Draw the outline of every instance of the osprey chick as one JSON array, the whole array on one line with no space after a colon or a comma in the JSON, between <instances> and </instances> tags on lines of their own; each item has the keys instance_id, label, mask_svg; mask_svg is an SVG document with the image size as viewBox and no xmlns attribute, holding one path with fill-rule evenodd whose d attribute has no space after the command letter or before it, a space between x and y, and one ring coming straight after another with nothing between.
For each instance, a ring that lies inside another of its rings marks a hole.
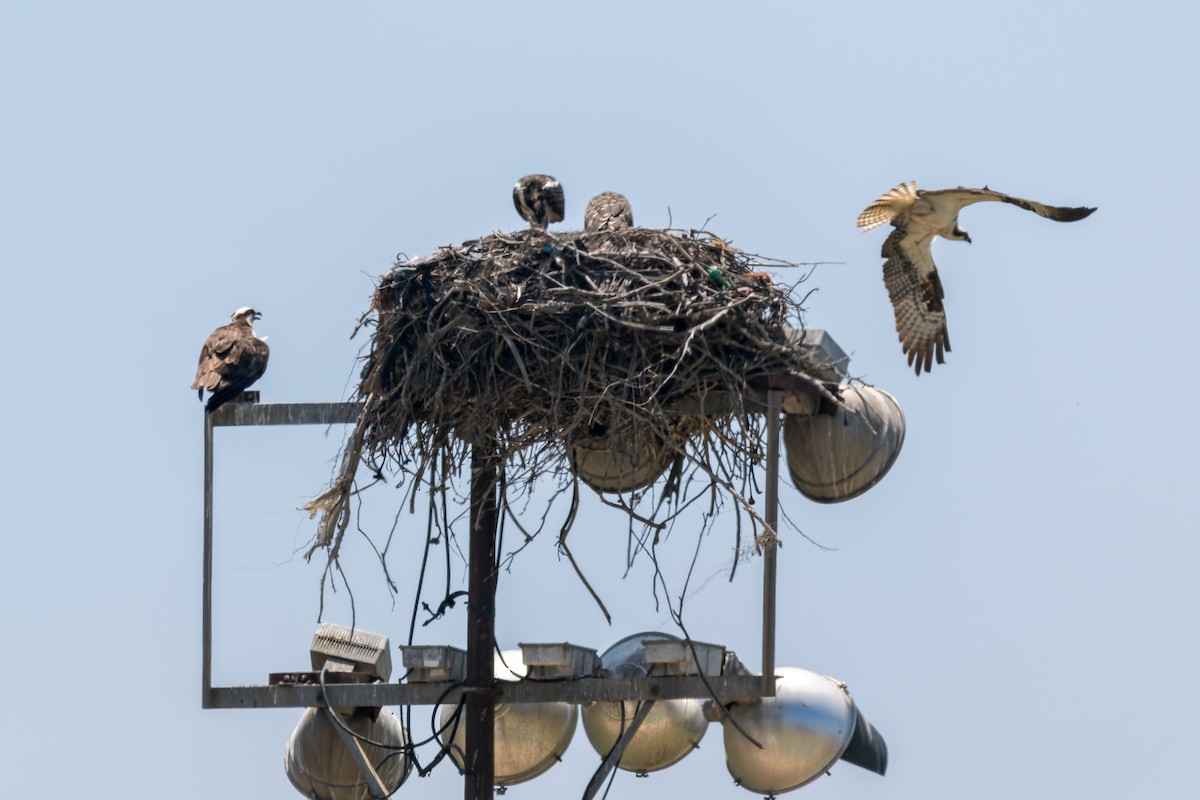
<instances>
[{"instance_id":1,"label":"osprey chick","mask_svg":"<svg viewBox=\"0 0 1200 800\"><path fill-rule=\"evenodd\" d=\"M855 224L865 232L889 221L895 229L885 241L881 253L884 260L884 279L894 310L897 331L909 364L919 377L922 370L930 372L935 356L937 363L944 363L944 353L951 350L943 305L944 291L930 252L934 236L971 243L970 235L958 225L958 214L965 206L984 201L1006 202L1058 222L1078 221L1097 209L1056 207L993 191L986 186L981 189L963 188L929 191L916 189L915 182L903 183L886 193L860 213Z\"/></svg>"},{"instance_id":2,"label":"osprey chick","mask_svg":"<svg viewBox=\"0 0 1200 800\"><path fill-rule=\"evenodd\" d=\"M594 231L613 230L633 226L633 215L630 203L624 195L614 192L603 192L592 198L586 206L584 217L584 231Z\"/></svg>"},{"instance_id":3,"label":"osprey chick","mask_svg":"<svg viewBox=\"0 0 1200 800\"><path fill-rule=\"evenodd\" d=\"M242 307L232 314L230 323L213 330L201 349L195 380L190 388L198 390L199 397L203 401L205 388L211 393L205 411L212 412L250 386L264 374L269 356L269 348L265 341L257 337L253 328L253 322L261 318L261 314L251 307Z\"/></svg>"},{"instance_id":4,"label":"osprey chick","mask_svg":"<svg viewBox=\"0 0 1200 800\"><path fill-rule=\"evenodd\" d=\"M513 190L513 201L517 211L532 227L544 229L550 223L562 221L564 217L564 194L560 183L551 176L539 174L526 175L517 181Z\"/></svg>"}]
</instances>

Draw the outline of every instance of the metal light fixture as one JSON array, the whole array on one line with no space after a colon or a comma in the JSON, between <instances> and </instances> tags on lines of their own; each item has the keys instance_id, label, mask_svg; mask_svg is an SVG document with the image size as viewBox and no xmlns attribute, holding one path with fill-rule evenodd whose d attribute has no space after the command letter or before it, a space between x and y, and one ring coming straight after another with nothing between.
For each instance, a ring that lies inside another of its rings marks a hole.
<instances>
[{"instance_id":1,"label":"metal light fixture","mask_svg":"<svg viewBox=\"0 0 1200 800\"><path fill-rule=\"evenodd\" d=\"M730 706L728 715L737 726L723 720L727 769L740 786L758 794L773 795L802 787L824 774L841 758L880 774L886 771L887 753L883 740L857 708L844 683L803 669L783 667L775 670L778 677L776 696Z\"/></svg>"},{"instance_id":2,"label":"metal light fixture","mask_svg":"<svg viewBox=\"0 0 1200 800\"><path fill-rule=\"evenodd\" d=\"M407 752L408 736L401 722L387 708L326 708L309 708L304 712L285 749L285 771L293 786L302 794L314 800L363 800L388 796L404 782L412 766ZM337 675L356 672L359 680L387 681L391 674L390 648L387 636L324 622L314 636L310 652L315 678L323 683Z\"/></svg>"},{"instance_id":3,"label":"metal light fixture","mask_svg":"<svg viewBox=\"0 0 1200 800\"><path fill-rule=\"evenodd\" d=\"M698 699L657 700L630 740L617 765L621 768L642 775L668 767L678 762L697 747L707 728L708 722L704 716L703 701ZM640 678L655 674L694 674L697 666L691 659L687 643L667 633L646 632L625 637L600 656L604 669L618 678ZM612 750L635 716L639 703L632 701L598 702L584 705L582 714L584 729L593 748L604 758ZM708 658L702 656L706 663L701 665L707 670L712 666ZM703 649L719 646L698 645ZM648 657L659 659L652 663ZM720 672L719 661L715 675Z\"/></svg>"},{"instance_id":4,"label":"metal light fixture","mask_svg":"<svg viewBox=\"0 0 1200 800\"><path fill-rule=\"evenodd\" d=\"M572 739L577 726L578 708L570 702L497 704L494 713L494 782L496 786L504 787L530 780L544 773L560 761ZM465 724L454 725L453 718L458 712L458 705L446 705L441 714L442 742L453 732L450 755L459 767L463 768L466 743ZM498 680L519 681L531 671L523 661L522 650L508 650L494 657L494 670Z\"/></svg>"},{"instance_id":5,"label":"metal light fixture","mask_svg":"<svg viewBox=\"0 0 1200 800\"><path fill-rule=\"evenodd\" d=\"M838 389L844 405L831 413L801 416L786 415L783 437L787 453L787 464L794 485L806 498L823 503L836 503L857 497L871 488L883 478L895 462L905 438L905 420L900 406L890 394L874 387L842 384Z\"/></svg>"},{"instance_id":6,"label":"metal light fixture","mask_svg":"<svg viewBox=\"0 0 1200 800\"><path fill-rule=\"evenodd\" d=\"M412 764L403 749L409 741L401 721L389 710L382 708L374 718L365 713L346 717L326 709L310 708L304 712L285 749L285 771L291 783L301 795L318 800L367 800L374 797L383 797L399 788L408 776ZM330 717L331 713L339 717L342 726ZM371 768L364 772L363 763ZM349 734L352 744L345 742Z\"/></svg>"}]
</instances>

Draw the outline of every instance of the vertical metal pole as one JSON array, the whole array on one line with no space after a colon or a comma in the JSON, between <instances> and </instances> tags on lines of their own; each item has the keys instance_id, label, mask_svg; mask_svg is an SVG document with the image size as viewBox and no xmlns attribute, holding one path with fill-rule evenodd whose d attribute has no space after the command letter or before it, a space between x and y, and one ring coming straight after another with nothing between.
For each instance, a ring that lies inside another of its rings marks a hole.
<instances>
[{"instance_id":1,"label":"vertical metal pole","mask_svg":"<svg viewBox=\"0 0 1200 800\"><path fill-rule=\"evenodd\" d=\"M778 503L780 419L783 391L769 388L767 408L767 447L765 515L766 528L764 550L762 659L762 696L771 697L776 695L775 661Z\"/></svg>"},{"instance_id":2,"label":"vertical metal pole","mask_svg":"<svg viewBox=\"0 0 1200 800\"><path fill-rule=\"evenodd\" d=\"M487 800L492 794L494 786L494 711L495 681L494 677L496 568L497 502L497 459L494 443L472 444L467 637L465 715L465 777L464 796L466 800Z\"/></svg>"},{"instance_id":3,"label":"vertical metal pole","mask_svg":"<svg viewBox=\"0 0 1200 800\"><path fill-rule=\"evenodd\" d=\"M204 411L204 495L202 604L202 708L211 708L212 666L212 562L213 540L213 427L211 415Z\"/></svg>"}]
</instances>

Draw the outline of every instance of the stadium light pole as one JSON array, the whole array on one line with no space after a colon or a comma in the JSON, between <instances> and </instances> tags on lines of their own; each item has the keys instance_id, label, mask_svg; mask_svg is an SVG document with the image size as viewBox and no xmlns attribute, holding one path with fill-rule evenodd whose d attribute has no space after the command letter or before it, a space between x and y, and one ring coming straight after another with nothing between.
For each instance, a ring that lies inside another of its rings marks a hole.
<instances>
[{"instance_id":1,"label":"stadium light pole","mask_svg":"<svg viewBox=\"0 0 1200 800\"><path fill-rule=\"evenodd\" d=\"M497 503L498 460L494 441L472 443L469 554L465 714L465 769L464 800L487 800L494 791L494 744L495 684L494 670L495 632L495 602L498 572L496 567Z\"/></svg>"}]
</instances>

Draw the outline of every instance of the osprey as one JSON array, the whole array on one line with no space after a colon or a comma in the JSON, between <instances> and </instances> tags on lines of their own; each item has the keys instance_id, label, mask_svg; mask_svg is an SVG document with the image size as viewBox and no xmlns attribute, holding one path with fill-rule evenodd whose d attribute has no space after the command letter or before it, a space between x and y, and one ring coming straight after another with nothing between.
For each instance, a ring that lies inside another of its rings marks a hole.
<instances>
[{"instance_id":1,"label":"osprey","mask_svg":"<svg viewBox=\"0 0 1200 800\"><path fill-rule=\"evenodd\" d=\"M584 217L584 231L592 231L615 230L621 228L633 226L633 216L631 206L628 200L624 195L614 192L603 192L592 198L586 206Z\"/></svg>"},{"instance_id":2,"label":"osprey","mask_svg":"<svg viewBox=\"0 0 1200 800\"><path fill-rule=\"evenodd\" d=\"M944 292L931 253L931 243L934 237L971 242L969 234L958 225L958 214L964 206L985 201L1006 202L1058 222L1078 221L1097 209L1084 207L1071 208L1050 206L983 188L963 188L929 191L916 189L915 182L907 182L889 191L862 211L855 224L865 232L889 221L895 229L884 242L881 254L884 259L884 281L894 308L897 331L909 364L919 377L922 370L930 372L935 355L938 364L944 363L944 353L951 350L943 304Z\"/></svg>"},{"instance_id":3,"label":"osprey","mask_svg":"<svg viewBox=\"0 0 1200 800\"><path fill-rule=\"evenodd\" d=\"M524 176L516 182L513 191L513 202L520 216L536 228L544 228L550 223L564 220L564 196L561 184L551 176L538 174Z\"/></svg>"},{"instance_id":4,"label":"osprey","mask_svg":"<svg viewBox=\"0 0 1200 800\"><path fill-rule=\"evenodd\" d=\"M196 389L202 401L205 388L211 393L206 406L207 412L212 412L247 388L265 373L270 350L264 340L256 336L252 322L261 318L261 314L251 307L242 307L232 314L230 323L214 330L206 340L201 351L195 380L190 388Z\"/></svg>"}]
</instances>

